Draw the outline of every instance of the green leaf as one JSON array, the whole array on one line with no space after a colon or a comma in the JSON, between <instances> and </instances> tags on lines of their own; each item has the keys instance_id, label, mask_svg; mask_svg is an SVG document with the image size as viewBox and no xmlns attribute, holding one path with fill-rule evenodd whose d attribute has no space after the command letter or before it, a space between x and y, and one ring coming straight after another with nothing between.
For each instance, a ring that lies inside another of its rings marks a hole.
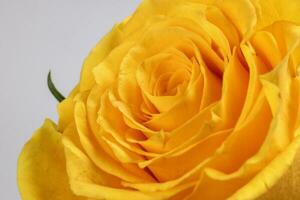
<instances>
[{"instance_id":1,"label":"green leaf","mask_svg":"<svg viewBox=\"0 0 300 200\"><path fill-rule=\"evenodd\" d=\"M56 101L62 102L65 98L56 88L52 81L51 75L51 71L50 70L48 74L47 81L48 87L53 96L58 100Z\"/></svg>"}]
</instances>

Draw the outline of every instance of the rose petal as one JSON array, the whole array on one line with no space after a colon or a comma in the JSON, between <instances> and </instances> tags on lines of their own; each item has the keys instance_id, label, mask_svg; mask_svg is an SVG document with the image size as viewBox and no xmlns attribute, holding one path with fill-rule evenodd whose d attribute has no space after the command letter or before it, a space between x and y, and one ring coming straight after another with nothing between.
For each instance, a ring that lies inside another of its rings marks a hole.
<instances>
[{"instance_id":1,"label":"rose petal","mask_svg":"<svg viewBox=\"0 0 300 200\"><path fill-rule=\"evenodd\" d=\"M245 199L254 199L265 193L259 200L284 199L293 199L299 196L299 175L297 175L299 172L299 156L296 156L296 153L299 152L300 142L300 138L298 135L291 144L281 153L266 167L253 179L246 185L236 192L230 199L234 200ZM287 177L288 181L285 178L279 181L283 174L287 173L288 168L292 165L292 168L289 168L295 173ZM269 189L274 185L274 189ZM275 183L279 184L275 186ZM299 133L299 129L297 132ZM292 164L294 160L294 164ZM286 188L283 190L281 189Z\"/></svg>"},{"instance_id":2,"label":"rose petal","mask_svg":"<svg viewBox=\"0 0 300 200\"><path fill-rule=\"evenodd\" d=\"M95 79L91 78L93 77L93 71L94 67L98 64L109 54L112 49L118 45L119 45L121 35L122 35L121 30L119 25L116 25L111 31L111 32L106 35L96 46L90 53L88 57L86 59L83 65L82 73L81 74L80 87L80 91L82 91L89 90L95 83Z\"/></svg>"},{"instance_id":3,"label":"rose petal","mask_svg":"<svg viewBox=\"0 0 300 200\"><path fill-rule=\"evenodd\" d=\"M257 12L260 13L259 19L258 22L258 27L259 29L270 25L274 22L279 20L288 21L300 24L300 17L299 13L300 7L300 2L296 0L291 1L290 0L288 4L285 0L252 0L257 6Z\"/></svg>"},{"instance_id":4,"label":"rose petal","mask_svg":"<svg viewBox=\"0 0 300 200\"><path fill-rule=\"evenodd\" d=\"M221 0L223 1L219 1L219 5L222 10L223 10L225 14L237 28L242 36L246 39L248 39L248 38L254 29L255 26L257 21L256 10L253 4L250 0L238 0L240 1L232 0Z\"/></svg>"},{"instance_id":5,"label":"rose petal","mask_svg":"<svg viewBox=\"0 0 300 200\"><path fill-rule=\"evenodd\" d=\"M57 132L55 125L50 120L46 120L42 127L38 130L35 133L31 139L24 147L18 161L18 183L22 199L27 200L34 200L32 199L41 200L68 200L83 199L76 196L71 193L65 166L65 157L61 141L62 137L61 133Z\"/></svg>"},{"instance_id":6,"label":"rose petal","mask_svg":"<svg viewBox=\"0 0 300 200\"><path fill-rule=\"evenodd\" d=\"M95 138L92 134L88 126L86 115L86 110L85 106L83 102L77 102L75 106L75 119L78 132L82 145L92 161L101 169L106 172L119 177L130 182L137 182L152 181L152 178L147 174L142 172L137 169L134 173L131 172L125 168L118 162L114 160L95 142Z\"/></svg>"}]
</instances>

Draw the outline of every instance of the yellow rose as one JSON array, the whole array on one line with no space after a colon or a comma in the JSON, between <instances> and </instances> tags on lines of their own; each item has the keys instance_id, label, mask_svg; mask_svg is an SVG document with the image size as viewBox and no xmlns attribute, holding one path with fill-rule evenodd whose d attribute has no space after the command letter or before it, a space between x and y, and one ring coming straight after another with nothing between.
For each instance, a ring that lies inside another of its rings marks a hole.
<instances>
[{"instance_id":1,"label":"yellow rose","mask_svg":"<svg viewBox=\"0 0 300 200\"><path fill-rule=\"evenodd\" d=\"M300 1L296 0L216 0L144 0L135 13L124 21L113 28L92 51L84 63L80 82L67 99L58 105L59 121L57 126L48 119L25 146L20 156L18 166L18 181L21 195L24 200L67 200L71 199L144 200L220 200L227 199L236 200L265 199L281 200L286 199L300 199L300 157L296 155L300 142L300 25Z\"/></svg>"}]
</instances>

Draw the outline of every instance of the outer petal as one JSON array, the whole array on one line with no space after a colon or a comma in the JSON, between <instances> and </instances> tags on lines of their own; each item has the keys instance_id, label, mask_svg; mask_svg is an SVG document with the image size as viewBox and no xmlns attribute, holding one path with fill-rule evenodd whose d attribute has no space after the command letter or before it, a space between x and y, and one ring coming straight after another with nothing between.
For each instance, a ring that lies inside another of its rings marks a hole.
<instances>
[{"instance_id":1,"label":"outer petal","mask_svg":"<svg viewBox=\"0 0 300 200\"><path fill-rule=\"evenodd\" d=\"M299 194L299 171L300 173L299 164L299 154L300 138L298 135L294 140L288 147L285 151L284 151L276 158L262 171L251 181L246 185L235 193L230 199L235 200L254 199L258 198L261 194L265 194L258 199L261 200L269 200L276 199L287 200L291 200L297 198ZM281 177L282 174L285 174L285 176Z\"/></svg>"},{"instance_id":2,"label":"outer petal","mask_svg":"<svg viewBox=\"0 0 300 200\"><path fill-rule=\"evenodd\" d=\"M83 199L74 195L73 195L69 188L70 188L65 167L65 160L63 147L61 141L61 134L56 129L55 125L50 120L46 120L43 126L37 130L29 142L24 147L18 161L18 183L21 196L23 200L72 200Z\"/></svg>"},{"instance_id":3,"label":"outer petal","mask_svg":"<svg viewBox=\"0 0 300 200\"><path fill-rule=\"evenodd\" d=\"M265 194L261 196L258 200L270 200L274 199L289 200L297 199L299 197L300 191L300 152L299 149L292 165L282 178Z\"/></svg>"},{"instance_id":4,"label":"outer petal","mask_svg":"<svg viewBox=\"0 0 300 200\"><path fill-rule=\"evenodd\" d=\"M93 72L92 72L95 66L99 64L111 51L113 49L118 45L119 45L121 40L122 36L121 28L119 27L123 24L117 25L97 44L92 50L89 55L84 62L83 67L81 74L81 78L79 88L81 92L87 90L91 89L95 82L94 78L92 78L93 76Z\"/></svg>"},{"instance_id":5,"label":"outer petal","mask_svg":"<svg viewBox=\"0 0 300 200\"><path fill-rule=\"evenodd\" d=\"M300 1L296 0L288 0L290 1L282 0L252 0L256 5L257 8L260 15L258 22L258 27L261 28L269 25L276 21L280 21L281 20L293 22L299 24L300 24L300 16L299 12L300 8Z\"/></svg>"}]
</instances>

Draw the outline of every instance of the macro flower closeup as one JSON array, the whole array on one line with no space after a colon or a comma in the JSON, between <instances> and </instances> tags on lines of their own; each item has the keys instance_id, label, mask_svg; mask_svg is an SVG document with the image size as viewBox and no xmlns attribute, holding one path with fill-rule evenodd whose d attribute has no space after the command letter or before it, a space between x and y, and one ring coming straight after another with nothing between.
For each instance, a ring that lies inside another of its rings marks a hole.
<instances>
[{"instance_id":1,"label":"macro flower closeup","mask_svg":"<svg viewBox=\"0 0 300 200\"><path fill-rule=\"evenodd\" d=\"M300 154L298 156L300 141L300 0L144 0L133 14L115 26L94 48L84 62L79 83L65 100L58 104L59 121L57 125L48 118L24 147L18 161L18 179L19 189L23 200L218 200L250 200L254 199L269 200L295 200L300 198Z\"/></svg>"}]
</instances>

